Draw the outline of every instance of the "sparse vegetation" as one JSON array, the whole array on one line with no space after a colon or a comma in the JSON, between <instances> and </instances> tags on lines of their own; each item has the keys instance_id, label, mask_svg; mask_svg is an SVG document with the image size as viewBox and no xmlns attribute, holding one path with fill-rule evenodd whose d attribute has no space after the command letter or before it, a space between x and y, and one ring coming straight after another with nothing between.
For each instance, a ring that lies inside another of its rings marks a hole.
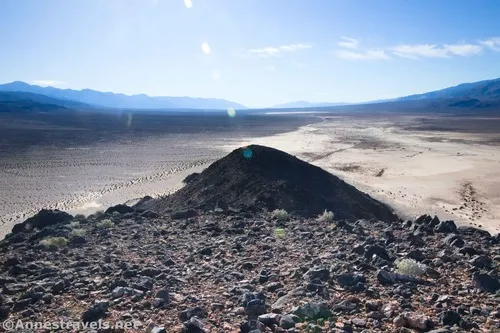
<instances>
[{"instance_id":1,"label":"sparse vegetation","mask_svg":"<svg viewBox=\"0 0 500 333\"><path fill-rule=\"evenodd\" d=\"M335 216L333 212L326 210L322 213L322 214L318 216L317 220L321 222L330 222L334 221L334 218Z\"/></svg>"},{"instance_id":2,"label":"sparse vegetation","mask_svg":"<svg viewBox=\"0 0 500 333\"><path fill-rule=\"evenodd\" d=\"M276 238L284 238L286 235L286 233L284 229L282 228L276 228L274 233Z\"/></svg>"},{"instance_id":3,"label":"sparse vegetation","mask_svg":"<svg viewBox=\"0 0 500 333\"><path fill-rule=\"evenodd\" d=\"M80 228L76 228L78 229L73 229L70 234L73 237L80 237L84 236L87 232L86 229Z\"/></svg>"},{"instance_id":4,"label":"sparse vegetation","mask_svg":"<svg viewBox=\"0 0 500 333\"><path fill-rule=\"evenodd\" d=\"M272 218L277 220L280 221L285 221L289 219L289 215L287 211L283 209L277 209L272 212Z\"/></svg>"},{"instance_id":5,"label":"sparse vegetation","mask_svg":"<svg viewBox=\"0 0 500 333\"><path fill-rule=\"evenodd\" d=\"M72 221L69 225L70 228L75 229L80 227L80 222L78 221Z\"/></svg>"},{"instance_id":6,"label":"sparse vegetation","mask_svg":"<svg viewBox=\"0 0 500 333\"><path fill-rule=\"evenodd\" d=\"M97 228L101 229L105 229L114 227L114 223L109 219L104 219L97 223Z\"/></svg>"},{"instance_id":7,"label":"sparse vegetation","mask_svg":"<svg viewBox=\"0 0 500 333\"><path fill-rule=\"evenodd\" d=\"M40 245L42 245L46 247L59 247L66 246L68 243L68 239L64 237L48 237L40 241Z\"/></svg>"},{"instance_id":8,"label":"sparse vegetation","mask_svg":"<svg viewBox=\"0 0 500 333\"><path fill-rule=\"evenodd\" d=\"M426 266L412 259L399 259L401 260L396 260L395 265L396 263L396 268L395 272L399 274L403 274L413 276L420 276L424 274L426 270Z\"/></svg>"},{"instance_id":9,"label":"sparse vegetation","mask_svg":"<svg viewBox=\"0 0 500 333\"><path fill-rule=\"evenodd\" d=\"M74 219L79 221L87 219L86 218L86 216L82 214L78 214L74 216Z\"/></svg>"},{"instance_id":10,"label":"sparse vegetation","mask_svg":"<svg viewBox=\"0 0 500 333\"><path fill-rule=\"evenodd\" d=\"M93 214L93 217L98 218L104 216L104 211L100 210L98 211Z\"/></svg>"},{"instance_id":11,"label":"sparse vegetation","mask_svg":"<svg viewBox=\"0 0 500 333\"><path fill-rule=\"evenodd\" d=\"M328 230L332 230L336 229L337 225L335 223L331 223L328 227L327 226Z\"/></svg>"}]
</instances>

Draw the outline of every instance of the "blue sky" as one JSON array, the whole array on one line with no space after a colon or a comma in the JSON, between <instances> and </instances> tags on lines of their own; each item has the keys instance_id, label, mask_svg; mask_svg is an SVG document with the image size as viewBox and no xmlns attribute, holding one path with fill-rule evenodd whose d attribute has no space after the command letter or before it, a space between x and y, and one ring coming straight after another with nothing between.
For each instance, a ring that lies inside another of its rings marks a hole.
<instances>
[{"instance_id":1,"label":"blue sky","mask_svg":"<svg viewBox=\"0 0 500 333\"><path fill-rule=\"evenodd\" d=\"M494 0L182 0L0 0L0 82L21 81L74 89L86 88L130 94L145 93L149 95L207 97L225 98L253 107L267 106L297 100L340 102L356 102L388 98L434 90L461 83L500 77L500 1Z\"/></svg>"}]
</instances>

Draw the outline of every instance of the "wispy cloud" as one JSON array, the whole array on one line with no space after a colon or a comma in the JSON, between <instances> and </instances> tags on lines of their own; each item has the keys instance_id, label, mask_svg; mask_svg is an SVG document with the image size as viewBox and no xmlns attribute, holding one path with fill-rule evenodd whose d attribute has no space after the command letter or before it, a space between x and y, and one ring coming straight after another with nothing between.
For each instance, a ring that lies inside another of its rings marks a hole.
<instances>
[{"instance_id":1,"label":"wispy cloud","mask_svg":"<svg viewBox=\"0 0 500 333\"><path fill-rule=\"evenodd\" d=\"M62 86L66 84L68 84L64 81L52 80L33 80L29 83L40 86Z\"/></svg>"},{"instance_id":2,"label":"wispy cloud","mask_svg":"<svg viewBox=\"0 0 500 333\"><path fill-rule=\"evenodd\" d=\"M484 40L480 40L479 43L484 46L495 51L500 51L500 37L494 37Z\"/></svg>"},{"instance_id":3,"label":"wispy cloud","mask_svg":"<svg viewBox=\"0 0 500 333\"><path fill-rule=\"evenodd\" d=\"M388 60L392 58L383 50L375 50L357 51L339 50L334 53L338 58L348 60Z\"/></svg>"},{"instance_id":4,"label":"wispy cloud","mask_svg":"<svg viewBox=\"0 0 500 333\"><path fill-rule=\"evenodd\" d=\"M184 0L184 5L185 3L186 8L188 8L188 9L192 7L192 0Z\"/></svg>"},{"instance_id":5,"label":"wispy cloud","mask_svg":"<svg viewBox=\"0 0 500 333\"><path fill-rule=\"evenodd\" d=\"M359 41L355 39L348 37L343 36L342 38L341 36L341 41L337 43L340 47L352 49L356 49L358 47Z\"/></svg>"},{"instance_id":6,"label":"wispy cloud","mask_svg":"<svg viewBox=\"0 0 500 333\"><path fill-rule=\"evenodd\" d=\"M390 48L390 51L397 56L411 59L426 58L448 58L454 56L471 56L481 53L483 48L479 45L471 44L446 44L442 46L438 46L433 44L405 44Z\"/></svg>"},{"instance_id":7,"label":"wispy cloud","mask_svg":"<svg viewBox=\"0 0 500 333\"><path fill-rule=\"evenodd\" d=\"M263 58L274 57L278 57L285 53L292 53L300 50L313 48L311 44L290 44L288 45L274 46L262 47L264 48L251 49L245 54L248 56L259 57Z\"/></svg>"},{"instance_id":8,"label":"wispy cloud","mask_svg":"<svg viewBox=\"0 0 500 333\"><path fill-rule=\"evenodd\" d=\"M276 72L276 67L274 66L266 66L264 69L269 72Z\"/></svg>"}]
</instances>

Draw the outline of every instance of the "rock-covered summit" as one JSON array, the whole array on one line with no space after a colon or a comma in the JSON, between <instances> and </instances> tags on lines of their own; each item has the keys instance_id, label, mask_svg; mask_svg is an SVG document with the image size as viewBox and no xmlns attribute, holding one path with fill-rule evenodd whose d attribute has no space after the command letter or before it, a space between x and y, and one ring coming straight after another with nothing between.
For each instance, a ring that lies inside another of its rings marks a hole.
<instances>
[{"instance_id":1,"label":"rock-covered summit","mask_svg":"<svg viewBox=\"0 0 500 333\"><path fill-rule=\"evenodd\" d=\"M261 333L270 332L415 332L449 333L454 332L496 332L500 330L499 283L500 239L478 229L458 227L451 221L440 221L437 217L423 216L416 220L393 223L361 220L354 221L292 217L277 222L270 214L227 211L215 211L188 218L175 218L156 215L152 212L128 211L121 206L103 213L68 218L57 211L45 211L30 221L38 221L36 227L18 228L0 243L0 321L47 322L130 322L137 328L126 332L173 332L196 333L223 332ZM124 332L120 330L102 330L98 332Z\"/></svg>"},{"instance_id":2,"label":"rock-covered summit","mask_svg":"<svg viewBox=\"0 0 500 333\"><path fill-rule=\"evenodd\" d=\"M500 332L500 235L493 236L484 230L458 226L452 221L442 221L436 216L424 215L414 220L396 220L390 209L332 175L282 152L261 146L251 146L234 151L199 174L190 176L185 187L171 196L159 199L145 198L135 206L118 205L89 216L73 216L57 210L45 210L15 226L0 244L0 321L45 322L132 323L135 328L126 332L163 333L167 332L208 333L332 332L337 333L397 332L402 333ZM97 333L123 333L120 328ZM271 212L275 208L286 209L278 214ZM326 209L336 213L319 215Z\"/></svg>"},{"instance_id":3,"label":"rock-covered summit","mask_svg":"<svg viewBox=\"0 0 500 333\"><path fill-rule=\"evenodd\" d=\"M214 163L201 173L188 178L186 186L169 196L143 202L137 207L163 213L189 208L211 210L216 207L241 209L256 211L282 209L299 216L311 217L319 214L326 210L332 211L338 218L359 219L359 218L392 221L396 219L390 208L326 171L279 150L259 145L252 145L239 148Z\"/></svg>"}]
</instances>

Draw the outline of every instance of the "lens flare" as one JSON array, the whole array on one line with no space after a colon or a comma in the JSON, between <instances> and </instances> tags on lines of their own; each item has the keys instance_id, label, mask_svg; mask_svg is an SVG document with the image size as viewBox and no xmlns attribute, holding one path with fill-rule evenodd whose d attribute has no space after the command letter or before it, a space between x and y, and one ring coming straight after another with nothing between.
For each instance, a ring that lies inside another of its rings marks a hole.
<instances>
[{"instance_id":1,"label":"lens flare","mask_svg":"<svg viewBox=\"0 0 500 333\"><path fill-rule=\"evenodd\" d=\"M243 151L243 156L247 159L251 159L253 156L253 151L249 148L245 148Z\"/></svg>"},{"instance_id":2,"label":"lens flare","mask_svg":"<svg viewBox=\"0 0 500 333\"><path fill-rule=\"evenodd\" d=\"M234 118L236 116L236 112L234 108L230 107L227 109L227 113L229 117Z\"/></svg>"}]
</instances>

